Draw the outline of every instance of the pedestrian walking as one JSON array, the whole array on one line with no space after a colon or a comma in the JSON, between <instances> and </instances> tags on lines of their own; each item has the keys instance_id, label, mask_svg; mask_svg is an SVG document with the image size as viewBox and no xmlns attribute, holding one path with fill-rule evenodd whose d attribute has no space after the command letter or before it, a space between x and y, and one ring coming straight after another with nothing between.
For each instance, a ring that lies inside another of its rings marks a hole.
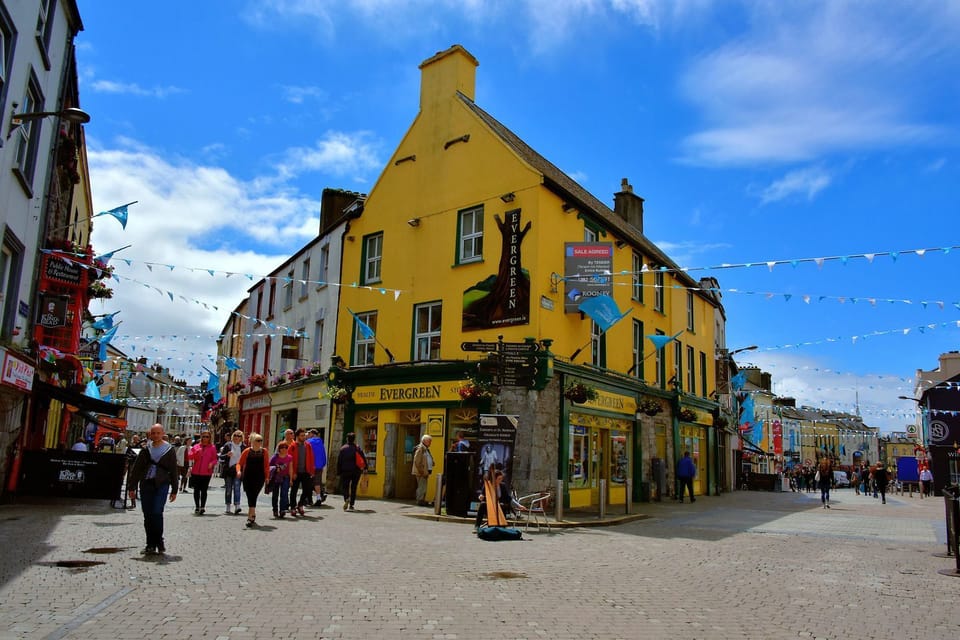
<instances>
[{"instance_id":1,"label":"pedestrian walking","mask_svg":"<svg viewBox=\"0 0 960 640\"><path fill-rule=\"evenodd\" d=\"M920 496L922 500L925 497L931 497L931 493L933 478L932 472L928 466L925 466L920 473L919 479L921 483L921 487Z\"/></svg>"},{"instance_id":2,"label":"pedestrian walking","mask_svg":"<svg viewBox=\"0 0 960 640\"><path fill-rule=\"evenodd\" d=\"M875 492L882 498L882 504L886 504L886 491L889 483L890 475L885 466L881 463L877 463L873 473L875 488Z\"/></svg>"},{"instance_id":3,"label":"pedestrian walking","mask_svg":"<svg viewBox=\"0 0 960 640\"><path fill-rule=\"evenodd\" d=\"M426 500L426 496L428 488L428 481L434 466L434 460L429 448L433 440L430 435L424 434L421 438L420 442L414 449L412 469L412 475L415 476L417 484L416 493L416 500L418 505L423 506L430 505Z\"/></svg>"},{"instance_id":4,"label":"pedestrian walking","mask_svg":"<svg viewBox=\"0 0 960 640\"><path fill-rule=\"evenodd\" d=\"M288 448L288 452L291 458L291 487L290 500L291 516L305 516L305 507L312 505L313 485L313 478L315 470L315 466L313 448L306 441L307 434L305 429L299 427L295 433L295 441ZM298 500L298 490L300 495Z\"/></svg>"},{"instance_id":5,"label":"pedestrian walking","mask_svg":"<svg viewBox=\"0 0 960 640\"><path fill-rule=\"evenodd\" d=\"M356 435L351 432L346 435L347 443L342 446L338 454L337 473L341 482L341 488L344 500L343 510L354 510L358 485L367 465L366 457L362 451L356 444Z\"/></svg>"},{"instance_id":6,"label":"pedestrian walking","mask_svg":"<svg viewBox=\"0 0 960 640\"><path fill-rule=\"evenodd\" d=\"M176 437L174 441L178 466L178 473L180 492L189 493L187 489L189 478L189 461L186 456L190 448L189 440L184 437Z\"/></svg>"},{"instance_id":7,"label":"pedestrian walking","mask_svg":"<svg viewBox=\"0 0 960 640\"><path fill-rule=\"evenodd\" d=\"M223 445L220 451L220 458L222 465L222 473L225 484L225 514L241 514L240 501L242 482L236 471L241 456L246 447L243 442L243 431L235 430L232 435L230 440Z\"/></svg>"},{"instance_id":8,"label":"pedestrian walking","mask_svg":"<svg viewBox=\"0 0 960 640\"><path fill-rule=\"evenodd\" d=\"M289 507L289 495L292 457L288 453L289 445L285 440L277 445L277 451L269 461L269 480L272 486L272 499L273 517L278 518L284 518Z\"/></svg>"},{"instance_id":9,"label":"pedestrian walking","mask_svg":"<svg viewBox=\"0 0 960 640\"><path fill-rule=\"evenodd\" d=\"M216 448L212 443L211 432L203 431L200 436L200 441L191 448L187 454L187 458L191 463L191 481L194 492L195 514L204 515L209 485L218 461L218 454Z\"/></svg>"},{"instance_id":10,"label":"pedestrian walking","mask_svg":"<svg viewBox=\"0 0 960 640\"><path fill-rule=\"evenodd\" d=\"M688 451L686 451L678 464L677 471L677 477L680 484L679 498L679 502L683 503L684 497L685 489L689 490L690 499L691 503L695 502L693 482L696 472L696 466Z\"/></svg>"},{"instance_id":11,"label":"pedestrian walking","mask_svg":"<svg viewBox=\"0 0 960 640\"><path fill-rule=\"evenodd\" d=\"M312 447L314 455L314 463L315 467L314 476L314 489L316 499L313 506L320 506L325 500L327 496L324 486L323 472L327 463L327 459L325 447L323 440L316 429L310 429L308 433L307 443Z\"/></svg>"},{"instance_id":12,"label":"pedestrian walking","mask_svg":"<svg viewBox=\"0 0 960 640\"><path fill-rule=\"evenodd\" d=\"M128 488L128 495L129 503L127 508L132 509L136 509L136 499L137 491L136 484L131 479L131 474L135 460L139 454L141 449L140 437L134 433L131 439L131 443L126 450L125 454L127 473L126 487Z\"/></svg>"},{"instance_id":13,"label":"pedestrian walking","mask_svg":"<svg viewBox=\"0 0 960 640\"><path fill-rule=\"evenodd\" d=\"M171 503L175 501L177 494L177 471L176 458L173 446L164 440L164 431L162 425L156 423L146 432L151 444L140 449L130 471L128 487L138 486L147 542L142 552L146 555L165 554L163 511L168 498ZM130 500L135 501L137 490L129 487Z\"/></svg>"},{"instance_id":14,"label":"pedestrian walking","mask_svg":"<svg viewBox=\"0 0 960 640\"><path fill-rule=\"evenodd\" d=\"M815 478L821 493L821 500L823 508L830 509L830 490L833 480L833 465L831 460L824 456L820 461Z\"/></svg>"},{"instance_id":15,"label":"pedestrian walking","mask_svg":"<svg viewBox=\"0 0 960 640\"><path fill-rule=\"evenodd\" d=\"M251 445L242 451L235 470L236 476L242 484L247 499L248 513L246 528L253 528L256 523L256 507L258 497L270 473L270 460L266 450L262 446L263 437L257 433L251 433L249 440Z\"/></svg>"}]
</instances>

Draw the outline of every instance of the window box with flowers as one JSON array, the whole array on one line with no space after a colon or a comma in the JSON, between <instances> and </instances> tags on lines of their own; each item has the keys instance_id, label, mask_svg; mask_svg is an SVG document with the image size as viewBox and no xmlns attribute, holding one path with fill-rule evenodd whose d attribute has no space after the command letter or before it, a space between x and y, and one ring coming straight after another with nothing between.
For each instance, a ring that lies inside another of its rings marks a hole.
<instances>
[{"instance_id":1,"label":"window box with flowers","mask_svg":"<svg viewBox=\"0 0 960 640\"><path fill-rule=\"evenodd\" d=\"M286 374L280 374L270 379L270 387L278 387L288 382L288 378Z\"/></svg>"},{"instance_id":2,"label":"window box with flowers","mask_svg":"<svg viewBox=\"0 0 960 640\"><path fill-rule=\"evenodd\" d=\"M567 385L564 389L563 394L567 399L576 404L581 404L591 400L596 400L598 396L597 389L582 382L574 382Z\"/></svg>"},{"instance_id":3,"label":"window box with flowers","mask_svg":"<svg viewBox=\"0 0 960 640\"><path fill-rule=\"evenodd\" d=\"M288 377L291 382L302 379L307 375L308 369L303 368L299 368L293 370L288 373Z\"/></svg>"},{"instance_id":4,"label":"window box with flowers","mask_svg":"<svg viewBox=\"0 0 960 640\"><path fill-rule=\"evenodd\" d=\"M257 389L263 390L267 388L267 380L265 375L261 374L254 374L249 377L247 381L247 385L252 389L250 390Z\"/></svg>"},{"instance_id":5,"label":"window box with flowers","mask_svg":"<svg viewBox=\"0 0 960 640\"><path fill-rule=\"evenodd\" d=\"M646 415L650 416L654 416L662 412L663 409L661 404L657 401L649 398L643 398L638 405L638 409Z\"/></svg>"},{"instance_id":6,"label":"window box with flowers","mask_svg":"<svg viewBox=\"0 0 960 640\"><path fill-rule=\"evenodd\" d=\"M713 423L715 427L719 429L723 429L727 427L729 423L728 419L724 415L719 415L715 417L715 418Z\"/></svg>"},{"instance_id":7,"label":"window box with flowers","mask_svg":"<svg viewBox=\"0 0 960 640\"><path fill-rule=\"evenodd\" d=\"M322 364L318 361L312 363L309 368L309 375L315 375L324 374L325 370Z\"/></svg>"},{"instance_id":8,"label":"window box with flowers","mask_svg":"<svg viewBox=\"0 0 960 640\"><path fill-rule=\"evenodd\" d=\"M681 421L690 422L695 422L697 419L697 414L694 410L687 408L681 408L679 412L678 416Z\"/></svg>"},{"instance_id":9,"label":"window box with flowers","mask_svg":"<svg viewBox=\"0 0 960 640\"><path fill-rule=\"evenodd\" d=\"M238 381L227 386L227 392L236 394L237 393L241 393L247 386L242 382Z\"/></svg>"}]
</instances>

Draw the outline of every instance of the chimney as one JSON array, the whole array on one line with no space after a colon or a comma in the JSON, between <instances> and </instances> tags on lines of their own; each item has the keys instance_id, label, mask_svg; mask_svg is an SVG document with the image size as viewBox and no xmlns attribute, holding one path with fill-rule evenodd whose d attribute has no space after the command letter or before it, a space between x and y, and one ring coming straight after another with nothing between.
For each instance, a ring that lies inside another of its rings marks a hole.
<instances>
[{"instance_id":1,"label":"chimney","mask_svg":"<svg viewBox=\"0 0 960 640\"><path fill-rule=\"evenodd\" d=\"M623 178L621 184L621 191L614 194L614 210L616 214L642 234L643 232L643 205L644 199L634 194L633 189L627 178Z\"/></svg>"},{"instance_id":2,"label":"chimney","mask_svg":"<svg viewBox=\"0 0 960 640\"><path fill-rule=\"evenodd\" d=\"M420 63L421 77L420 110L423 111L430 107L450 100L459 91L472 101L474 101L476 68L479 62L458 43Z\"/></svg>"}]
</instances>

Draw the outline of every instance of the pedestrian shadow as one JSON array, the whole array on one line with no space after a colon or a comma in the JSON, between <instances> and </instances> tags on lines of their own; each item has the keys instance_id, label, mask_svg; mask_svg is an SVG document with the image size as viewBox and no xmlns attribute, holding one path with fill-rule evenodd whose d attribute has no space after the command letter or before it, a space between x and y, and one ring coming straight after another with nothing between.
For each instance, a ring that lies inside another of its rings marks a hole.
<instances>
[{"instance_id":1,"label":"pedestrian shadow","mask_svg":"<svg viewBox=\"0 0 960 640\"><path fill-rule=\"evenodd\" d=\"M304 516L299 516L295 518L290 518L291 521L299 521L303 520L310 521L320 521L324 519L324 516L314 515L302 515Z\"/></svg>"},{"instance_id":2,"label":"pedestrian shadow","mask_svg":"<svg viewBox=\"0 0 960 640\"><path fill-rule=\"evenodd\" d=\"M377 511L373 509L356 509L356 508L351 511L346 512L348 513L363 514L368 515L377 513Z\"/></svg>"},{"instance_id":3,"label":"pedestrian shadow","mask_svg":"<svg viewBox=\"0 0 960 640\"><path fill-rule=\"evenodd\" d=\"M132 560L148 564L158 564L160 565L182 561L182 556L169 554L156 554L152 555L138 555L131 558Z\"/></svg>"},{"instance_id":4,"label":"pedestrian shadow","mask_svg":"<svg viewBox=\"0 0 960 640\"><path fill-rule=\"evenodd\" d=\"M137 524L136 522L94 522L93 525L99 527L118 527L129 526Z\"/></svg>"},{"instance_id":5,"label":"pedestrian shadow","mask_svg":"<svg viewBox=\"0 0 960 640\"><path fill-rule=\"evenodd\" d=\"M256 524L254 527L245 528L245 531L258 532L266 532L273 531L277 530L277 527L272 525L266 524Z\"/></svg>"}]
</instances>

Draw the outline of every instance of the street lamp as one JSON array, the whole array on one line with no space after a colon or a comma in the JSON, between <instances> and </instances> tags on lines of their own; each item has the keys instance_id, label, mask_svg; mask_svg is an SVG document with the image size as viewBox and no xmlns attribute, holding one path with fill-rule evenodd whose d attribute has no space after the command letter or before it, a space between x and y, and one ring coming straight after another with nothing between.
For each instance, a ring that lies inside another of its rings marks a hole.
<instances>
[{"instance_id":1,"label":"street lamp","mask_svg":"<svg viewBox=\"0 0 960 640\"><path fill-rule=\"evenodd\" d=\"M924 407L923 401L920 399L908 396L900 395L897 399L914 401L918 406L918 410L920 413L920 425L919 423L920 432L917 439L921 446L926 446L925 438L926 428L925 421L925 417L930 407Z\"/></svg>"},{"instance_id":2,"label":"street lamp","mask_svg":"<svg viewBox=\"0 0 960 640\"><path fill-rule=\"evenodd\" d=\"M738 349L728 352L727 357L732 356L738 353L748 351L752 351L758 349L758 345L753 345Z\"/></svg>"},{"instance_id":3,"label":"street lamp","mask_svg":"<svg viewBox=\"0 0 960 640\"><path fill-rule=\"evenodd\" d=\"M10 121L7 138L9 139L13 132L25 122L36 120L51 116L55 116L62 120L76 124L86 124L90 122L91 118L89 114L79 108L73 107L66 108L59 111L51 111L20 113L16 113L16 109L19 105L15 103L12 106Z\"/></svg>"}]
</instances>

